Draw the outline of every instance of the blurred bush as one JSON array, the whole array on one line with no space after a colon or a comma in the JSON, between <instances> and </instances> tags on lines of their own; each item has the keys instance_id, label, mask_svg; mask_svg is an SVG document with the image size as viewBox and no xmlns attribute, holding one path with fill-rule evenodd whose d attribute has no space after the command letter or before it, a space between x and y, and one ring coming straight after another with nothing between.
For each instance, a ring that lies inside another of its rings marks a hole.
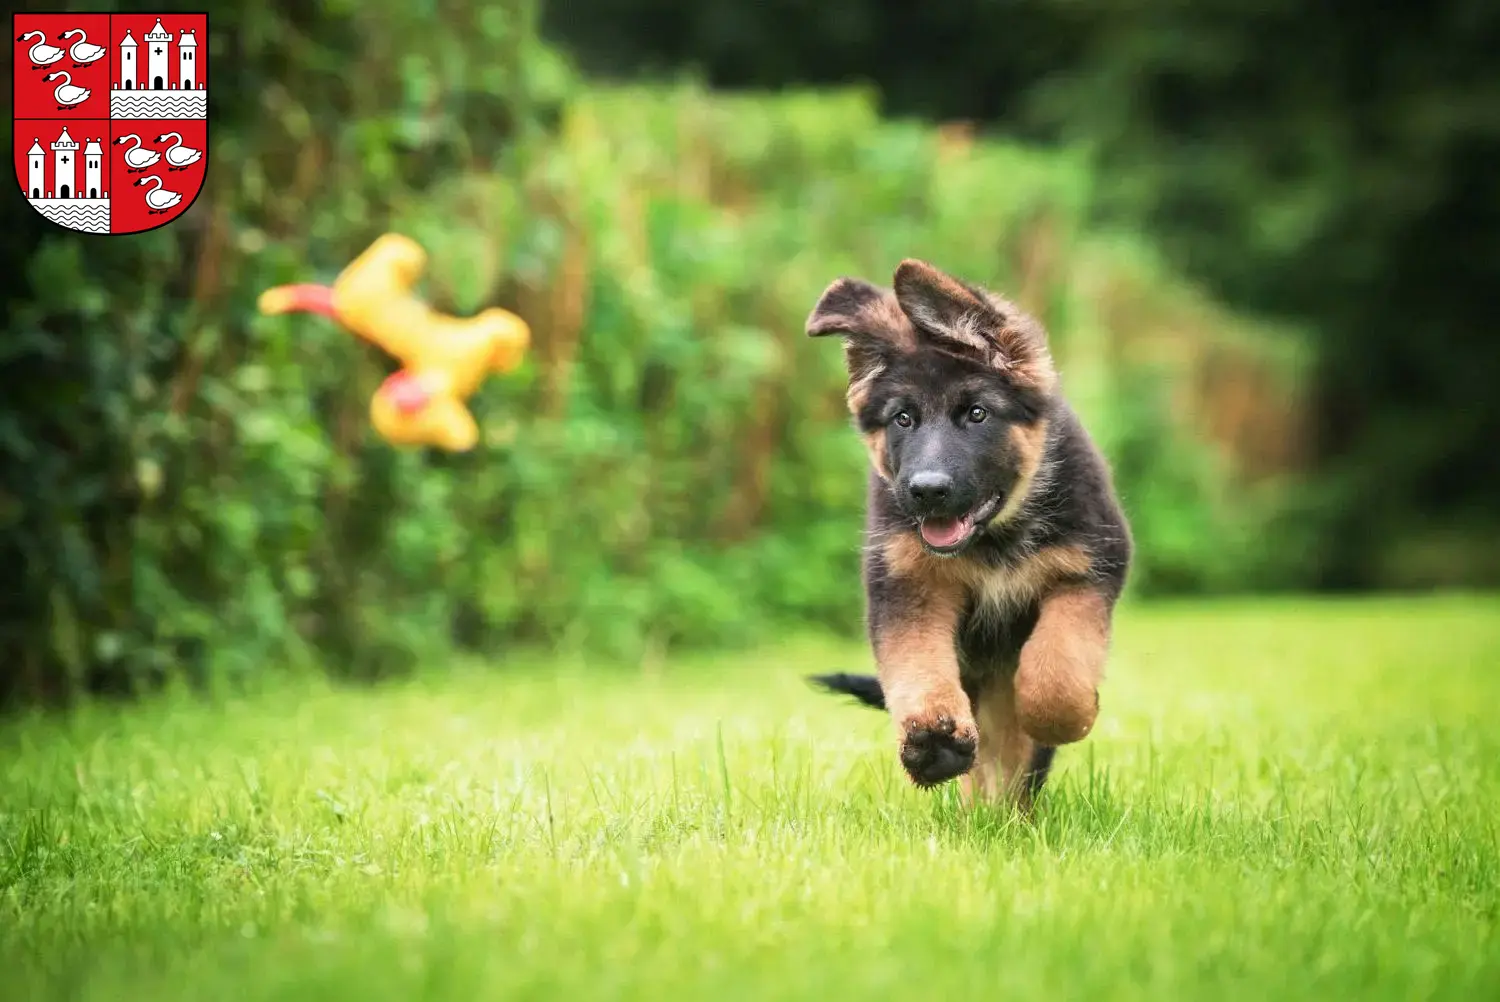
<instances>
[{"instance_id":1,"label":"blurred bush","mask_svg":"<svg viewBox=\"0 0 1500 1002\"><path fill-rule=\"evenodd\" d=\"M843 273L885 280L899 258L916 255L1012 294L1048 321L1067 388L1113 460L1141 549L1135 588L1153 593L1296 584L1308 574L1312 548L1298 541L1299 375L1306 363L1297 337L1229 315L1169 273L1137 239L1087 227L1093 182L1082 158L972 140L963 130L881 120L868 96L855 92L723 98L690 86L642 90L588 87L535 35L533 10L519 2L378 3L211 5L211 165L207 190L179 223L139 238L96 240L55 230L13 198L3 262L25 281L5 302L5 362L13 390L0 399L0 557L21 571L0 620L0 695L27 699L134 690L172 676L231 678L298 663L372 679L459 645L501 658L507 645L545 643L579 655L651 659L669 647L749 644L781 629L813 625L856 633L862 608L857 576L865 458L844 411L840 352L803 336L803 318L825 283ZM429 298L452 312L503 304L533 323L535 348L518 376L491 382L474 400L485 443L461 457L396 451L367 430L368 399L392 363L319 318L258 318L254 297L271 283L331 276L383 230L405 231L430 249Z\"/></svg>"},{"instance_id":2,"label":"blurred bush","mask_svg":"<svg viewBox=\"0 0 1500 1002\"><path fill-rule=\"evenodd\" d=\"M1208 14L1179 0L1084 5L1071 0L952 0L924 5L855 0L736 2L732 0L573 0L548 6L545 28L591 72L635 79L692 67L716 88L817 86L859 79L878 88L886 108L939 121L959 118L1038 143L1086 143L1099 169L1095 215L1147 233L1177 271L1206 284L1223 303L1305 325L1315 342L1299 449L1316 473L1318 495L1299 500L1315 587L1331 589L1500 586L1500 465L1491 458L1500 430L1500 341L1490 333L1500 275L1500 70L1500 5L1484 0L1445 0L1375 11L1367 3L1219 0Z\"/></svg>"}]
</instances>

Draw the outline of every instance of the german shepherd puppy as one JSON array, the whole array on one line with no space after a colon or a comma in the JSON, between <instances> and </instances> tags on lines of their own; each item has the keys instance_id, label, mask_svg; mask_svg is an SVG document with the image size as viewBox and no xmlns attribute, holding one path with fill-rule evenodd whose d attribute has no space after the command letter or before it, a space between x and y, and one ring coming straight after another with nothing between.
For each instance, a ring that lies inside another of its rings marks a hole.
<instances>
[{"instance_id":1,"label":"german shepherd puppy","mask_svg":"<svg viewBox=\"0 0 1500 1002\"><path fill-rule=\"evenodd\" d=\"M1049 771L1057 746L1082 740L1095 723L1115 604L1125 584L1134 545L1105 461L1061 394L1042 326L1009 301L916 260L905 260L894 273L893 290L845 277L827 287L806 323L809 336L842 336L849 378L847 401L870 457L863 577L876 676L823 675L813 681L888 712L896 726L901 764L915 785L929 788L959 776L969 799L1007 799L1028 810Z\"/></svg>"}]
</instances>

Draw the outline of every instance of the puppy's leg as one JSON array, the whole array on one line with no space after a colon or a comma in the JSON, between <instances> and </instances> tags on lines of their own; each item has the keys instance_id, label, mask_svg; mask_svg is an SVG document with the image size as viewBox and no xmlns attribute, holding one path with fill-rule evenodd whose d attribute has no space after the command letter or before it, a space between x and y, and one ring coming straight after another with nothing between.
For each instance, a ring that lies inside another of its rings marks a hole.
<instances>
[{"instance_id":1,"label":"puppy's leg","mask_svg":"<svg viewBox=\"0 0 1500 1002\"><path fill-rule=\"evenodd\" d=\"M1018 716L1014 678L1008 673L995 678L980 692L975 702L975 717L979 732L979 742L975 767L964 779L965 791L971 804L981 801L1013 803L1023 814L1028 813L1050 766L1053 749L1039 744L1022 729Z\"/></svg>"},{"instance_id":2,"label":"puppy's leg","mask_svg":"<svg viewBox=\"0 0 1500 1002\"><path fill-rule=\"evenodd\" d=\"M1091 731L1099 712L1098 688L1102 679L1111 633L1112 601L1096 590L1081 588L1057 592L1043 599L1035 628L1022 649L1015 684L1015 705L1017 720L1027 736L1043 745L1054 746L1080 741Z\"/></svg>"},{"instance_id":3,"label":"puppy's leg","mask_svg":"<svg viewBox=\"0 0 1500 1002\"><path fill-rule=\"evenodd\" d=\"M911 578L889 577L883 577L871 600L870 627L872 644L887 708L898 731L901 763L912 781L920 787L932 787L967 772L973 765L978 736L969 699L961 685L955 639L961 607L961 595L956 587L946 587Z\"/></svg>"}]
</instances>

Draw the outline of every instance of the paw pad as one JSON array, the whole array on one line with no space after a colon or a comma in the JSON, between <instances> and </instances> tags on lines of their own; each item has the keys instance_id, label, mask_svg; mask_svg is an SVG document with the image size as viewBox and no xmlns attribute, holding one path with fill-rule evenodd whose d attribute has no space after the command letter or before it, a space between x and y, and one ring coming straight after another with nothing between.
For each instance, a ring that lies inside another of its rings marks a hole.
<instances>
[{"instance_id":1,"label":"paw pad","mask_svg":"<svg viewBox=\"0 0 1500 1002\"><path fill-rule=\"evenodd\" d=\"M951 716L943 715L929 721L912 720L907 722L900 752L902 765L914 784L924 788L933 787L968 772L973 766L977 744L977 736L971 724L960 728Z\"/></svg>"}]
</instances>

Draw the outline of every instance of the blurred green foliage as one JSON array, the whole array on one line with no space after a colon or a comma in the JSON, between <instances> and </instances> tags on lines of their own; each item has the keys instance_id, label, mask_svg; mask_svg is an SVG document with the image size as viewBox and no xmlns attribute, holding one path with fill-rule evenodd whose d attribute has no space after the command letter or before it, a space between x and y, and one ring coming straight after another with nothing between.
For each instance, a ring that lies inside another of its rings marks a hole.
<instances>
[{"instance_id":1,"label":"blurred green foliage","mask_svg":"<svg viewBox=\"0 0 1500 1002\"><path fill-rule=\"evenodd\" d=\"M857 577L866 460L844 412L840 351L802 335L803 318L825 284L842 273L884 280L902 256L920 256L1016 296L1050 323L1066 386L1112 458L1141 548L1135 586L1146 591L1214 590L1305 581L1309 549L1290 534L1300 495L1279 476L1297 465L1275 448L1297 440L1298 380L1307 356L1297 337L1233 317L1173 276L1137 239L1089 227L1094 178L1084 160L881 118L858 91L726 99L690 86L650 89L589 87L535 34L535 12L521 2L382 3L211 5L211 162L207 190L179 223L136 238L98 240L53 229L16 198L7 202L5 265L25 280L3 303L8 391L0 402L0 559L21 571L0 621L0 697L60 699L81 691L128 692L172 676L234 678L279 665L321 665L348 677L377 678L455 645L502 657L508 645L547 643L584 655L651 660L668 647L750 644L779 629L813 624L855 633L862 609ZM502 304L534 325L534 348L521 373L488 384L473 401L485 441L465 456L395 451L367 429L368 398L393 363L320 318L259 318L254 299L269 284L330 277L384 230L407 232L431 251L427 296L454 313Z\"/></svg>"},{"instance_id":2,"label":"blurred green foliage","mask_svg":"<svg viewBox=\"0 0 1500 1002\"><path fill-rule=\"evenodd\" d=\"M1358 0L1310 4L1287 0L1094 4L1065 0L953 0L931 4L825 0L811 7L785 0L748 4L724 0L578 0L548 7L546 27L594 72L632 76L695 69L716 87L782 87L868 81L896 113L976 121L1007 135L1088 147L1099 170L1095 215L1149 233L1175 267L1237 309L1287 318L1310 329L1315 347L1309 379L1306 465L1317 473L1318 494L1303 505L1315 586L1342 588L1500 585L1500 465L1492 457L1500 429L1500 341L1491 334L1500 264L1500 6L1486 0L1447 0L1375 8Z\"/></svg>"}]
</instances>

